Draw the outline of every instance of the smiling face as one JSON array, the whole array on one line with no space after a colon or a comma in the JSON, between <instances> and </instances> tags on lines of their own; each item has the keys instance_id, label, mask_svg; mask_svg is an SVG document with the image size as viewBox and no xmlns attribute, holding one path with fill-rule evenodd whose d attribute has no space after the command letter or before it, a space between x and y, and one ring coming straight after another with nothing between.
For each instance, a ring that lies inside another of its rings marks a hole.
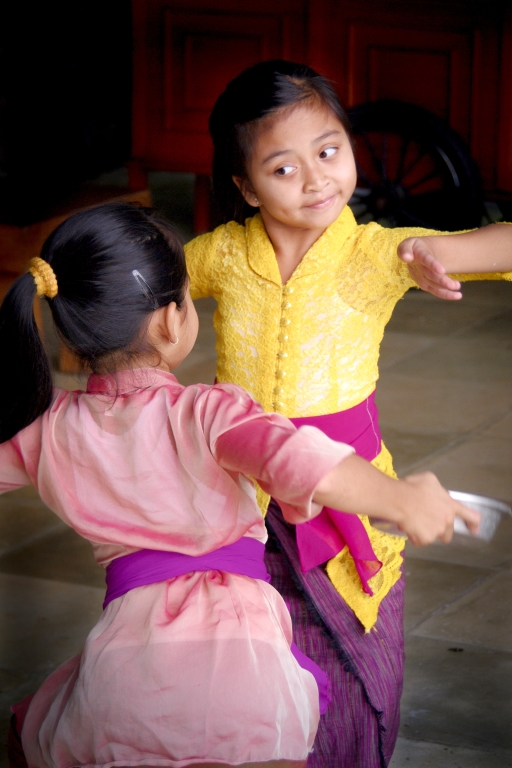
<instances>
[{"instance_id":1,"label":"smiling face","mask_svg":"<svg viewBox=\"0 0 512 768\"><path fill-rule=\"evenodd\" d=\"M322 231L336 220L353 193L357 178L354 157L348 135L337 117L324 104L304 103L286 111L283 115L268 119L268 125L263 124L256 137L247 168L247 180L234 179L250 206L258 205L267 230L277 226L306 230Z\"/></svg>"}]
</instances>

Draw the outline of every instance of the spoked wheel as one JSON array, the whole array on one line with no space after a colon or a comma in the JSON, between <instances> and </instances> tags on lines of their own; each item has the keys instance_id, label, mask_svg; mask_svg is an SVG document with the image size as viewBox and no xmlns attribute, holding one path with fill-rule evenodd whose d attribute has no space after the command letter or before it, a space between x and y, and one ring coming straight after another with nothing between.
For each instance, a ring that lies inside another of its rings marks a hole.
<instances>
[{"instance_id":1,"label":"spoked wheel","mask_svg":"<svg viewBox=\"0 0 512 768\"><path fill-rule=\"evenodd\" d=\"M479 171L463 141L444 121L426 110L411 104L392 100L380 100L355 107L347 111L352 125L358 176L357 186L350 205L359 224L374 220L386 226L415 226L452 231L480 226L483 211L483 190Z\"/></svg>"}]
</instances>

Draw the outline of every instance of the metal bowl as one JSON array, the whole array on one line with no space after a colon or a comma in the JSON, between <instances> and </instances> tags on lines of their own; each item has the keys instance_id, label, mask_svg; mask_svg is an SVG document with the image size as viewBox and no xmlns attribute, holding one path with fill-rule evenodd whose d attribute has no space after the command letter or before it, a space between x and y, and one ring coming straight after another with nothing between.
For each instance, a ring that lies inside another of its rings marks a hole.
<instances>
[{"instance_id":1,"label":"metal bowl","mask_svg":"<svg viewBox=\"0 0 512 768\"><path fill-rule=\"evenodd\" d=\"M455 516L453 544L464 543L468 539L459 539L458 535L469 537L471 541L477 539L488 542L493 538L497 528L504 517L512 515L512 510L507 504L488 497L456 491L448 491L452 497L466 506L479 512L481 516L480 526L478 534L474 535L470 532L465 523L461 518ZM371 525L381 531L394 535L405 537L405 533L399 530L396 524L379 518L370 518Z\"/></svg>"},{"instance_id":2,"label":"metal bowl","mask_svg":"<svg viewBox=\"0 0 512 768\"><path fill-rule=\"evenodd\" d=\"M461 502L465 506L477 511L481 516L479 532L473 536L462 519L458 517L455 518L454 527L454 533L472 537L488 542L494 537L497 527L505 516L510 516L512 512L511 508L506 504L495 499L479 495L455 491L449 491L450 495L456 500Z\"/></svg>"}]
</instances>

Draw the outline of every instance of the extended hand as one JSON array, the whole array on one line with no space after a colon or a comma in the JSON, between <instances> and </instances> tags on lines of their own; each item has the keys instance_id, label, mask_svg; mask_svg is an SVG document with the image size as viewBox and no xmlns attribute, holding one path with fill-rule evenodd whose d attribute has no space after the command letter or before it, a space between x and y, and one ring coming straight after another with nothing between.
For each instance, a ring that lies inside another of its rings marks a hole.
<instances>
[{"instance_id":1,"label":"extended hand","mask_svg":"<svg viewBox=\"0 0 512 768\"><path fill-rule=\"evenodd\" d=\"M408 238L400 243L397 250L398 255L401 260L408 264L409 272L412 278L421 289L430 293L437 297L448 300L457 300L463 298L460 289L460 283L447 276L445 268L434 256L427 243L422 238Z\"/></svg>"},{"instance_id":2,"label":"extended hand","mask_svg":"<svg viewBox=\"0 0 512 768\"><path fill-rule=\"evenodd\" d=\"M453 535L454 516L462 518L471 532L477 534L481 516L476 512L471 510L452 498L430 471L405 477L401 484L408 486L408 502L404 509L404 517L399 526L408 536L413 545L418 546L428 544L437 539L445 543L449 542Z\"/></svg>"}]
</instances>

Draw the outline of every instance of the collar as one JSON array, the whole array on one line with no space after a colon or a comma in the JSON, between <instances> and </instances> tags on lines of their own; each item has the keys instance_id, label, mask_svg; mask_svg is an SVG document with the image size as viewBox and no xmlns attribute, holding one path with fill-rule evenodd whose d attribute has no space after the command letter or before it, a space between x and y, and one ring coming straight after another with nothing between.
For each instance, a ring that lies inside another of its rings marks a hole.
<instances>
[{"instance_id":1,"label":"collar","mask_svg":"<svg viewBox=\"0 0 512 768\"><path fill-rule=\"evenodd\" d=\"M130 394L140 390L155 389L164 384L178 384L176 377L172 374L159 369L151 368L142 368L130 370L122 370L115 373L102 375L98 374L91 374L88 379L86 394L101 395L111 395L116 396Z\"/></svg>"},{"instance_id":2,"label":"collar","mask_svg":"<svg viewBox=\"0 0 512 768\"><path fill-rule=\"evenodd\" d=\"M305 275L317 272L325 266L332 258L333 249L340 250L344 245L346 241L355 231L358 225L350 208L346 205L338 217L322 234L306 253L288 282L298 279ZM274 250L266 231L260 213L245 221L246 232L247 254L249 263L254 272L266 279L281 286L282 282Z\"/></svg>"}]
</instances>

